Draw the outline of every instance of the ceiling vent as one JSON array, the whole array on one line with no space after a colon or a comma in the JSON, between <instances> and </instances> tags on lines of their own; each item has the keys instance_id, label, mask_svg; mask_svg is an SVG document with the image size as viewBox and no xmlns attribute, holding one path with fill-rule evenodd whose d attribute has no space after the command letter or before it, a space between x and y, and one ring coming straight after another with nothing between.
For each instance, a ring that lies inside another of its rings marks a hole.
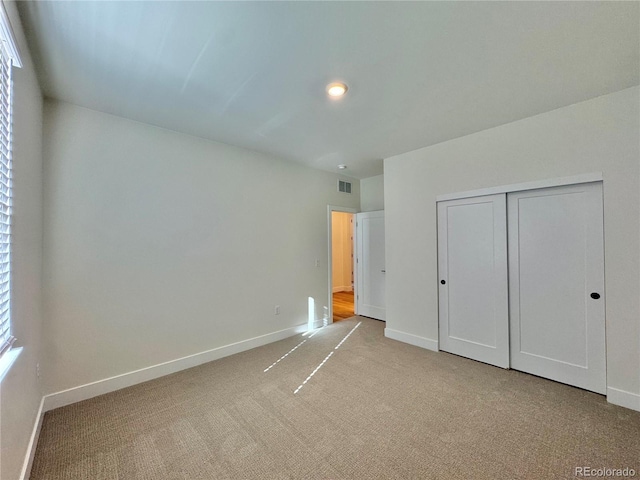
<instances>
[{"instance_id":1,"label":"ceiling vent","mask_svg":"<svg viewBox=\"0 0 640 480\"><path fill-rule=\"evenodd\" d=\"M351 194L352 192L352 183L350 182L345 181L341 180L338 180L338 191L344 193Z\"/></svg>"}]
</instances>

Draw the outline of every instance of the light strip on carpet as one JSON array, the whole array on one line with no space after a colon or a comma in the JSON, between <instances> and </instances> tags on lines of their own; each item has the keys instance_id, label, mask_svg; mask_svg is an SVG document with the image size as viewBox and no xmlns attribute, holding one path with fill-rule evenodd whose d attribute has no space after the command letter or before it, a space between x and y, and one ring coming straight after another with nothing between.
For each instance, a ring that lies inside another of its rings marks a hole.
<instances>
[{"instance_id":1,"label":"light strip on carpet","mask_svg":"<svg viewBox=\"0 0 640 480\"><path fill-rule=\"evenodd\" d=\"M300 390L314 375L326 362L333 354L359 326L363 322L359 322L338 344L325 358L313 371L302 383L293 393L297 394Z\"/></svg>"},{"instance_id":2,"label":"light strip on carpet","mask_svg":"<svg viewBox=\"0 0 640 480\"><path fill-rule=\"evenodd\" d=\"M339 343L335 348L334 350L337 350L346 340L360 325L363 322L359 322Z\"/></svg>"},{"instance_id":3,"label":"light strip on carpet","mask_svg":"<svg viewBox=\"0 0 640 480\"><path fill-rule=\"evenodd\" d=\"M288 352L271 365L264 370L264 374L265 373L275 366L281 361L306 342L308 340L313 337L316 333L318 333L319 329L314 332L306 339L301 342Z\"/></svg>"}]
</instances>

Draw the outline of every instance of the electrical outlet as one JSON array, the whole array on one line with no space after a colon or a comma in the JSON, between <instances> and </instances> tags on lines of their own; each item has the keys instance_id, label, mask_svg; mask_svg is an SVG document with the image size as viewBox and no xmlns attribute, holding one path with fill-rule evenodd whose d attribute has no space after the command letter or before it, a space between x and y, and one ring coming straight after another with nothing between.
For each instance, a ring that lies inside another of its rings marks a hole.
<instances>
[{"instance_id":1,"label":"electrical outlet","mask_svg":"<svg viewBox=\"0 0 640 480\"><path fill-rule=\"evenodd\" d=\"M319 259L315 259L315 267L319 267L320 266L320 262Z\"/></svg>"},{"instance_id":2,"label":"electrical outlet","mask_svg":"<svg viewBox=\"0 0 640 480\"><path fill-rule=\"evenodd\" d=\"M279 315L280 313L280 306L278 305L276 305L274 309L274 315Z\"/></svg>"}]
</instances>

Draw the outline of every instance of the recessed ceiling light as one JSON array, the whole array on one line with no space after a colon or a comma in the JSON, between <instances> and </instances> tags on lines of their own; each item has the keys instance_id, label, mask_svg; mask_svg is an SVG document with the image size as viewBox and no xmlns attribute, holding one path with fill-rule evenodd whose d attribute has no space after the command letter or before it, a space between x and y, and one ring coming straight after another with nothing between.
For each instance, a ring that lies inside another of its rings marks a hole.
<instances>
[{"instance_id":1,"label":"recessed ceiling light","mask_svg":"<svg viewBox=\"0 0 640 480\"><path fill-rule=\"evenodd\" d=\"M347 85L343 83L337 82L327 85L326 90L330 97L340 97L344 95L348 89Z\"/></svg>"},{"instance_id":2,"label":"recessed ceiling light","mask_svg":"<svg viewBox=\"0 0 640 480\"><path fill-rule=\"evenodd\" d=\"M346 169L347 167L348 166L344 164L340 164L339 166L338 164L338 169Z\"/></svg>"}]
</instances>

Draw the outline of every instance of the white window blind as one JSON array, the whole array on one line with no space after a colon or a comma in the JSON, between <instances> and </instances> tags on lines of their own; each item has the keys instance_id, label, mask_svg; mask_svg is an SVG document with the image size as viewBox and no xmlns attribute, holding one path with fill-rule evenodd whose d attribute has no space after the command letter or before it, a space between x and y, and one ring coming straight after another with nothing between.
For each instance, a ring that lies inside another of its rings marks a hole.
<instances>
[{"instance_id":1,"label":"white window blind","mask_svg":"<svg viewBox=\"0 0 640 480\"><path fill-rule=\"evenodd\" d=\"M15 339L12 335L10 319L11 263L11 224L12 202L12 170L11 147L11 60L4 48L0 48L0 355L9 349Z\"/></svg>"},{"instance_id":2,"label":"white window blind","mask_svg":"<svg viewBox=\"0 0 640 480\"><path fill-rule=\"evenodd\" d=\"M3 7L0 11L0 356L10 348L15 339L12 334L11 321L11 228L12 202L12 156L11 152L12 102L12 86L11 77L12 65L21 66L6 13Z\"/></svg>"}]
</instances>

